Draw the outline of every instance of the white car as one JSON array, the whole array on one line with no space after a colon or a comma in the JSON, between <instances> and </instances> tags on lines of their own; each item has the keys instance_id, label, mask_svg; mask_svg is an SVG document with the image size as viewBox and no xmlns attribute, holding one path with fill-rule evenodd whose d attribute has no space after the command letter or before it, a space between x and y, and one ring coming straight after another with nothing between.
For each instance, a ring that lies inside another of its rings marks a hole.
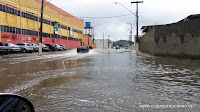
<instances>
[{"instance_id":1,"label":"white car","mask_svg":"<svg viewBox=\"0 0 200 112\"><path fill-rule=\"evenodd\" d=\"M65 45L59 45L61 46L63 50L67 50L67 46Z\"/></svg>"},{"instance_id":2,"label":"white car","mask_svg":"<svg viewBox=\"0 0 200 112\"><path fill-rule=\"evenodd\" d=\"M57 51L61 51L63 49L60 45L56 44L52 45L55 47Z\"/></svg>"},{"instance_id":3,"label":"white car","mask_svg":"<svg viewBox=\"0 0 200 112\"><path fill-rule=\"evenodd\" d=\"M39 48L38 44L33 43L31 44L33 47L34 51L38 51L39 49Z\"/></svg>"},{"instance_id":4,"label":"white car","mask_svg":"<svg viewBox=\"0 0 200 112\"><path fill-rule=\"evenodd\" d=\"M10 48L10 52L20 52L21 50L20 46L16 45L12 43L5 43L2 45L7 46L11 47Z\"/></svg>"},{"instance_id":5,"label":"white car","mask_svg":"<svg viewBox=\"0 0 200 112\"><path fill-rule=\"evenodd\" d=\"M21 47L21 50L23 53L30 52L32 53L33 51L33 46L31 44L27 43L17 43L19 44L15 44Z\"/></svg>"},{"instance_id":6,"label":"white car","mask_svg":"<svg viewBox=\"0 0 200 112\"><path fill-rule=\"evenodd\" d=\"M45 51L49 51L50 50L48 46L43 44L42 45L42 50Z\"/></svg>"}]
</instances>

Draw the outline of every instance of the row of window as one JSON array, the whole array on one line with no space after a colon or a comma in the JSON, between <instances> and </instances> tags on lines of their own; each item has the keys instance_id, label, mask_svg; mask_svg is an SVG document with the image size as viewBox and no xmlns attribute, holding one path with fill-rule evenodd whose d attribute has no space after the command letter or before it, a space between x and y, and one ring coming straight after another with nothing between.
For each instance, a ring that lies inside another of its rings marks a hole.
<instances>
[{"instance_id":1,"label":"row of window","mask_svg":"<svg viewBox=\"0 0 200 112\"><path fill-rule=\"evenodd\" d=\"M37 31L33 31L24 29L22 29L22 34L27 35L38 36L38 32Z\"/></svg>"},{"instance_id":2,"label":"row of window","mask_svg":"<svg viewBox=\"0 0 200 112\"><path fill-rule=\"evenodd\" d=\"M67 40L67 37L69 41L70 40L78 41L82 42L82 39L73 38L71 37L61 36L61 39L66 40ZM52 38L55 38L59 39L59 35L52 34Z\"/></svg>"},{"instance_id":3,"label":"row of window","mask_svg":"<svg viewBox=\"0 0 200 112\"><path fill-rule=\"evenodd\" d=\"M77 40L81 42L82 42L82 39Z\"/></svg>"},{"instance_id":4,"label":"row of window","mask_svg":"<svg viewBox=\"0 0 200 112\"><path fill-rule=\"evenodd\" d=\"M61 36L61 39L67 40L67 37L65 36Z\"/></svg>"},{"instance_id":5,"label":"row of window","mask_svg":"<svg viewBox=\"0 0 200 112\"><path fill-rule=\"evenodd\" d=\"M61 28L64 29L68 30L68 27L64 25L61 25Z\"/></svg>"},{"instance_id":6,"label":"row of window","mask_svg":"<svg viewBox=\"0 0 200 112\"><path fill-rule=\"evenodd\" d=\"M1 32L13 33L20 34L20 28L18 28L6 26L1 25ZM27 35L38 36L38 32L37 31L33 31L25 29L22 29L22 34ZM41 37L46 37L50 38L50 34L51 35L51 38L55 38L59 39L60 35L51 34L48 33L43 33L43 36ZM78 39L70 37L68 37L68 40L81 41L82 43L82 39ZM67 37L65 36L61 36L61 39L67 40Z\"/></svg>"},{"instance_id":7,"label":"row of window","mask_svg":"<svg viewBox=\"0 0 200 112\"><path fill-rule=\"evenodd\" d=\"M10 14L17 15L15 16L20 16L20 10L7 6L0 4L0 11L6 12ZM22 11L21 12L22 17L30 19L36 21L38 21L38 17L35 15ZM55 22L52 22L50 21L46 19L43 19L43 23L50 25L50 22L52 23L51 24L53 27ZM70 30L70 29L71 28L64 25L60 25L59 23L59 27L63 29ZM77 33L83 34L82 33L82 31L81 31L74 29L73 31ZM41 18L39 16L39 22L41 22Z\"/></svg>"},{"instance_id":8,"label":"row of window","mask_svg":"<svg viewBox=\"0 0 200 112\"><path fill-rule=\"evenodd\" d=\"M73 40L73 38L72 37L68 37L68 40Z\"/></svg>"},{"instance_id":9,"label":"row of window","mask_svg":"<svg viewBox=\"0 0 200 112\"><path fill-rule=\"evenodd\" d=\"M76 38L74 38L74 41L80 41Z\"/></svg>"},{"instance_id":10,"label":"row of window","mask_svg":"<svg viewBox=\"0 0 200 112\"><path fill-rule=\"evenodd\" d=\"M6 26L1 25L1 32L13 33L20 34L20 28L18 28Z\"/></svg>"}]
</instances>

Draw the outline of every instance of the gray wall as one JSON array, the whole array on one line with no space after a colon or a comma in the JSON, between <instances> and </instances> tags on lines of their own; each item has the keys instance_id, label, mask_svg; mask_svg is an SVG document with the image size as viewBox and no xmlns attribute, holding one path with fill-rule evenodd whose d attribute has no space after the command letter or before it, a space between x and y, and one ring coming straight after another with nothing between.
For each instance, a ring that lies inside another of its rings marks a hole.
<instances>
[{"instance_id":1,"label":"gray wall","mask_svg":"<svg viewBox=\"0 0 200 112\"><path fill-rule=\"evenodd\" d=\"M96 47L99 48L103 48L103 39L95 39L94 43L96 43ZM104 39L104 48L108 48L108 39Z\"/></svg>"},{"instance_id":2,"label":"gray wall","mask_svg":"<svg viewBox=\"0 0 200 112\"><path fill-rule=\"evenodd\" d=\"M139 47L140 51L153 55L164 56L169 56L185 58L200 58L200 19L195 19L193 20L185 21L177 23L166 25L160 26L156 26L154 27L142 37L140 38L140 42Z\"/></svg>"}]
</instances>

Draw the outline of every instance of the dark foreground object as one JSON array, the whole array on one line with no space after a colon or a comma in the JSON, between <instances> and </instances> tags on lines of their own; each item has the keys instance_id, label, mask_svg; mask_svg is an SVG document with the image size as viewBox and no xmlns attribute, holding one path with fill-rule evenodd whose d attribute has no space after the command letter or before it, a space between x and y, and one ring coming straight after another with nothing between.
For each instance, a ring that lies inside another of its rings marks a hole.
<instances>
[{"instance_id":1,"label":"dark foreground object","mask_svg":"<svg viewBox=\"0 0 200 112\"><path fill-rule=\"evenodd\" d=\"M34 109L34 108L31 102L25 98L21 96L13 94L0 94L0 112L35 112Z\"/></svg>"},{"instance_id":2,"label":"dark foreground object","mask_svg":"<svg viewBox=\"0 0 200 112\"><path fill-rule=\"evenodd\" d=\"M77 52L80 53L85 53L89 52L89 48L84 46L81 46L77 48Z\"/></svg>"}]
</instances>

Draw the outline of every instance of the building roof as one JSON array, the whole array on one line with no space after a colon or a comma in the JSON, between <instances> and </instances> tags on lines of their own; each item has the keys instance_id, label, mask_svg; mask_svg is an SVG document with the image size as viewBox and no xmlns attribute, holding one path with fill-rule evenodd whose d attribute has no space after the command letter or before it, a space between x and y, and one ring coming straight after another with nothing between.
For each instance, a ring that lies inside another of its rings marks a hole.
<instances>
[{"instance_id":1,"label":"building roof","mask_svg":"<svg viewBox=\"0 0 200 112\"><path fill-rule=\"evenodd\" d=\"M149 26L142 26L141 31L142 29L143 34L145 32L147 32L153 27L157 25L151 25Z\"/></svg>"},{"instance_id":2,"label":"building roof","mask_svg":"<svg viewBox=\"0 0 200 112\"><path fill-rule=\"evenodd\" d=\"M87 36L92 37L90 34L84 34L84 36Z\"/></svg>"},{"instance_id":3,"label":"building roof","mask_svg":"<svg viewBox=\"0 0 200 112\"><path fill-rule=\"evenodd\" d=\"M177 23L191 20L196 19L200 19L200 14L196 14L188 16L180 21L179 21L175 23L170 23L172 24L176 24ZM154 25L144 26L143 25L141 29L143 33L146 33L147 32L152 28L156 26L160 26L169 25L171 24L161 24L163 25Z\"/></svg>"},{"instance_id":4,"label":"building roof","mask_svg":"<svg viewBox=\"0 0 200 112\"><path fill-rule=\"evenodd\" d=\"M200 14L196 14L188 16L180 21L179 22L192 20L195 19L200 19Z\"/></svg>"}]
</instances>

